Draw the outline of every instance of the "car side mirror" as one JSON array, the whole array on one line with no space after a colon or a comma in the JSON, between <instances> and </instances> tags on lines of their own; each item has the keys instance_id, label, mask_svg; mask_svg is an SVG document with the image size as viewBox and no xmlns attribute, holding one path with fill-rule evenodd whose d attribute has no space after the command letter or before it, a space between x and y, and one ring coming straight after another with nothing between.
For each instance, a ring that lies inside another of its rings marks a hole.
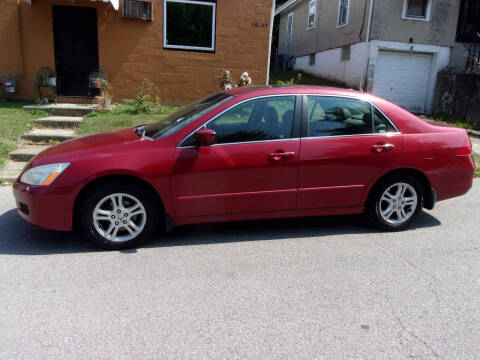
<instances>
[{"instance_id":1,"label":"car side mirror","mask_svg":"<svg viewBox=\"0 0 480 360\"><path fill-rule=\"evenodd\" d=\"M194 137L195 141L198 146L209 146L215 143L216 132L214 130L206 128L203 128L194 133Z\"/></svg>"}]
</instances>

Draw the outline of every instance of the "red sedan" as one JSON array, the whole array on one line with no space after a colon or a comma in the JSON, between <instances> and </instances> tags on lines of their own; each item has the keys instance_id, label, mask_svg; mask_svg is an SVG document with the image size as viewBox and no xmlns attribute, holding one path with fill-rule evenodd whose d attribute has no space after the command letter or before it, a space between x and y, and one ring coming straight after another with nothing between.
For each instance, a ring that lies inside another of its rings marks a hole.
<instances>
[{"instance_id":1,"label":"red sedan","mask_svg":"<svg viewBox=\"0 0 480 360\"><path fill-rule=\"evenodd\" d=\"M408 227L423 208L433 209L435 202L464 194L471 188L475 165L471 153L471 143L465 130L428 123L387 101L371 95L351 90L306 86L287 87L241 88L216 94L184 108L157 123L75 139L49 148L37 156L30 162L14 185L14 193L20 215L31 223L43 228L69 232L78 224L95 244L111 249L136 246L152 237L159 225L167 230L176 225L253 219L365 213L373 224L385 230L400 230Z\"/></svg>"}]
</instances>

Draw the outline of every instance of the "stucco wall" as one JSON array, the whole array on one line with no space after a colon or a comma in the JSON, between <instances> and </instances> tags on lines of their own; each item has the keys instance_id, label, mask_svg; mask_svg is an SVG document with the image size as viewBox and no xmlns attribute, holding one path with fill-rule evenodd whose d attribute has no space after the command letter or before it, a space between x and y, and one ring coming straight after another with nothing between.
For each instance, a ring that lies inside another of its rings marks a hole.
<instances>
[{"instance_id":1,"label":"stucco wall","mask_svg":"<svg viewBox=\"0 0 480 360\"><path fill-rule=\"evenodd\" d=\"M341 61L341 48L330 49L316 54L315 65L309 65L309 56L305 56L297 58L295 64L295 69L299 70L325 78L343 83L357 89L362 85L361 79L366 76L367 56L368 51L367 47L364 43L360 43L351 46L351 60Z\"/></svg>"},{"instance_id":2,"label":"stucco wall","mask_svg":"<svg viewBox=\"0 0 480 360\"><path fill-rule=\"evenodd\" d=\"M175 104L188 102L218 90L218 76L223 68L230 68L236 78L244 71L249 72L255 84L265 84L267 76L268 53L272 0L217 0L216 35L216 53L208 53L168 50L163 50L163 0L153 0L153 21L149 22L122 19L122 10L114 11L110 4L85 0L77 0L75 6L94 7L98 10L99 66L106 71L112 86L113 101L120 101L124 98L133 97L140 88L144 79L152 80L157 89L157 94L162 102ZM32 4L19 3L19 12L23 42L24 70L25 77L19 81L19 98L31 98L35 96L33 86L37 70L43 66L54 67L54 53L51 5L74 5L68 0L32 0ZM3 29L8 32L14 31L14 20ZM2 34L0 41L1 49L7 44L6 37ZM7 21L5 15L0 12L0 26ZM21 64L18 59L8 64ZM268 25L254 27L254 23ZM0 66L0 73L5 70ZM10 2L15 0L0 0Z\"/></svg>"},{"instance_id":3,"label":"stucco wall","mask_svg":"<svg viewBox=\"0 0 480 360\"><path fill-rule=\"evenodd\" d=\"M299 4L281 15L279 30L279 54L286 54L296 56L296 57L345 45L357 43L365 40L366 28L366 22L362 28L365 13L365 21L367 21L369 0L350 0L349 20L346 26L337 27L339 1L335 0L317 0L317 8L316 27L307 31L307 26L308 8L309 0L304 0ZM292 45L286 47L286 33L287 17L290 12L294 12L293 41Z\"/></svg>"},{"instance_id":4,"label":"stucco wall","mask_svg":"<svg viewBox=\"0 0 480 360\"><path fill-rule=\"evenodd\" d=\"M338 10L338 0L317 0L317 27L307 31L308 0L304 1L280 15L279 38L279 54L293 55L297 57L338 47L365 41L368 19L368 14L371 0L350 0L350 7L348 25L337 28ZM413 43L443 46L454 46L456 31L459 12L460 0L432 0L430 21L407 20L402 18L404 0L374 0L370 40L378 40L404 42L409 43L411 38ZM286 47L286 31L287 17L290 12L294 12L293 44Z\"/></svg>"},{"instance_id":5,"label":"stucco wall","mask_svg":"<svg viewBox=\"0 0 480 360\"><path fill-rule=\"evenodd\" d=\"M459 15L460 0L432 0L431 7L430 21L423 21L403 19L402 16L404 0L386 0L380 1L376 0L374 8L371 35L371 39L390 41L409 42L411 37L413 43L443 46L453 46L455 42L456 29Z\"/></svg>"}]
</instances>

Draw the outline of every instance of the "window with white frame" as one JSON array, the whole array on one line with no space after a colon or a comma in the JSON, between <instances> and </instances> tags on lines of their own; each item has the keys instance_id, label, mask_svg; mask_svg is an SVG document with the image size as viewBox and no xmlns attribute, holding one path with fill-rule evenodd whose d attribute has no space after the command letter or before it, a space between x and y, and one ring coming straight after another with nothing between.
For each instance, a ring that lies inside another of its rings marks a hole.
<instances>
[{"instance_id":1,"label":"window with white frame","mask_svg":"<svg viewBox=\"0 0 480 360\"><path fill-rule=\"evenodd\" d=\"M406 19L420 20L424 20L428 21L430 17L431 0L404 0L403 13L403 18Z\"/></svg>"},{"instance_id":2,"label":"window with white frame","mask_svg":"<svg viewBox=\"0 0 480 360\"><path fill-rule=\"evenodd\" d=\"M348 23L349 11L350 0L339 0L339 7L338 16L337 27L343 26L347 24Z\"/></svg>"},{"instance_id":3,"label":"window with white frame","mask_svg":"<svg viewBox=\"0 0 480 360\"><path fill-rule=\"evenodd\" d=\"M311 29L315 27L316 19L317 0L311 0L309 3L308 21L307 28L307 29Z\"/></svg>"},{"instance_id":4,"label":"window with white frame","mask_svg":"<svg viewBox=\"0 0 480 360\"><path fill-rule=\"evenodd\" d=\"M291 45L293 41L293 12L288 14L287 23L286 46Z\"/></svg>"},{"instance_id":5,"label":"window with white frame","mask_svg":"<svg viewBox=\"0 0 480 360\"><path fill-rule=\"evenodd\" d=\"M167 49L177 49L201 51L209 51L213 52L215 49L215 33L216 11L216 3L207 1L179 0L164 0L164 19L163 46Z\"/></svg>"}]
</instances>

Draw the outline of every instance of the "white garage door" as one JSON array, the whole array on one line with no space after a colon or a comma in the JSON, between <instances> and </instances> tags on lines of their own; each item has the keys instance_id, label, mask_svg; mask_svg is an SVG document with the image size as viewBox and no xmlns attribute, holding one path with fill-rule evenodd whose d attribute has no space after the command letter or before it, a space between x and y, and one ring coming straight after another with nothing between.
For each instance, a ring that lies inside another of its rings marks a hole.
<instances>
[{"instance_id":1,"label":"white garage door","mask_svg":"<svg viewBox=\"0 0 480 360\"><path fill-rule=\"evenodd\" d=\"M374 94L389 100L411 112L420 113L425 112L425 108L428 84L430 77L432 58L431 54L405 52L389 51L380 50L375 67L373 90Z\"/></svg>"}]
</instances>

